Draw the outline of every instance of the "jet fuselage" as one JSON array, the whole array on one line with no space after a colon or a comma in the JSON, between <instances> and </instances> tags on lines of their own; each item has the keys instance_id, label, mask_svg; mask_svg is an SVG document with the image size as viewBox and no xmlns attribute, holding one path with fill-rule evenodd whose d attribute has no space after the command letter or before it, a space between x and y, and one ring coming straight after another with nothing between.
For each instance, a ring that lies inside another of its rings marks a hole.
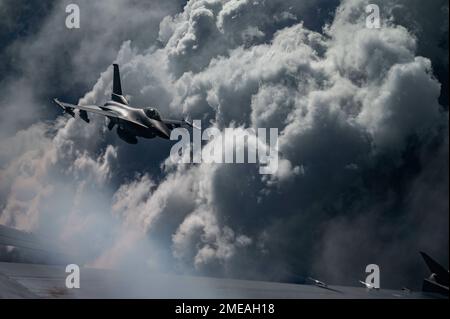
<instances>
[{"instance_id":1,"label":"jet fuselage","mask_svg":"<svg viewBox=\"0 0 450 319\"><path fill-rule=\"evenodd\" d=\"M138 125L132 122L110 117L110 125L107 125L111 130L115 123L117 126L117 132L122 139L126 138L128 142L134 141L135 137L151 138L158 137L166 139L170 139L170 129L159 119L155 118L151 118L145 114L145 109L136 108L114 101L109 101L100 108L106 111L114 111L135 122L140 123L145 126Z\"/></svg>"}]
</instances>

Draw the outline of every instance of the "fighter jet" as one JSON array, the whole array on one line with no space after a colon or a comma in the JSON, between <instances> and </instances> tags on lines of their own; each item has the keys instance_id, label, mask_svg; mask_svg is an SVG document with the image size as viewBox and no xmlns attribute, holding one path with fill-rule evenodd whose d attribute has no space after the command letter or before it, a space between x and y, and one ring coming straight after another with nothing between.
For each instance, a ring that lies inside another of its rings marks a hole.
<instances>
[{"instance_id":1,"label":"fighter jet","mask_svg":"<svg viewBox=\"0 0 450 319\"><path fill-rule=\"evenodd\" d=\"M426 264L431 272L430 277L423 280L422 290L431 293L435 293L444 295L448 297L449 295L449 281L450 274L449 270L445 268L440 264L424 252L420 252Z\"/></svg>"},{"instance_id":2,"label":"fighter jet","mask_svg":"<svg viewBox=\"0 0 450 319\"><path fill-rule=\"evenodd\" d=\"M105 116L109 119L108 128L110 131L117 125L117 134L121 139L130 144L137 144L137 137L141 137L150 139L158 137L169 139L171 132L174 128L185 126L193 127L191 123L187 120L176 120L162 119L158 111L154 108L149 107L145 108L138 108L130 106L122 91L119 68L118 64L113 64L113 87L111 99L102 106L90 105L75 105L62 102L55 98L54 102L60 106L65 113L75 117L75 109L79 110L80 118L89 124L88 112Z\"/></svg>"}]
</instances>

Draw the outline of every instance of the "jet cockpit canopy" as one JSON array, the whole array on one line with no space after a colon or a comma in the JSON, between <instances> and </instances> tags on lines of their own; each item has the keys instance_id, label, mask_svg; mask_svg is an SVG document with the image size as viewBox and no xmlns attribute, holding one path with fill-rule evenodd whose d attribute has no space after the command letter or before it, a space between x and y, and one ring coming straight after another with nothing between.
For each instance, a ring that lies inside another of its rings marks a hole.
<instances>
[{"instance_id":1,"label":"jet cockpit canopy","mask_svg":"<svg viewBox=\"0 0 450 319\"><path fill-rule=\"evenodd\" d=\"M145 114L148 118L153 119L160 121L161 119L160 115L156 109L152 108L145 108L144 111Z\"/></svg>"}]
</instances>

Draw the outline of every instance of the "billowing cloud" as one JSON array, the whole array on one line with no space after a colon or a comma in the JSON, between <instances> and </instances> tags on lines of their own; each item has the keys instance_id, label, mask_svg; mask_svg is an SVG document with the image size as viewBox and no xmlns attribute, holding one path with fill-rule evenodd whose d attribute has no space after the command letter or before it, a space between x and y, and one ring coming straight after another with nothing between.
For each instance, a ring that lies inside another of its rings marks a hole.
<instances>
[{"instance_id":1,"label":"billowing cloud","mask_svg":"<svg viewBox=\"0 0 450 319\"><path fill-rule=\"evenodd\" d=\"M190 0L183 9L176 2L146 22L148 7L121 1L114 5L96 4L91 10L107 17L118 13L120 8L136 18L119 23L111 30L89 23L89 28L104 31L70 54L70 62L82 67L68 72L86 86L93 84L81 79L96 70L103 71L90 91L80 99L80 103L102 103L110 95L111 69L106 66L114 59L121 64L123 86L132 103L141 106L156 105L166 117L191 116L202 121L202 127L232 128L238 134L247 128L277 128L279 132L280 170L273 176L260 176L258 164L220 164L176 165L168 158L171 144L164 141L142 141L136 146L126 145L104 127L103 119L94 116L91 124L62 117L51 123L37 122L0 141L2 223L55 236L90 263L100 266L124 266L128 260L142 264L172 265L174 271L257 279L290 280L311 274L334 283L353 284L364 275L365 264L380 263L386 286L417 285L421 272L418 250L426 250L441 258L448 258L448 173L448 106L440 105L441 85L436 74L437 49L424 48L423 39L411 25L412 18L398 21L398 12L409 12L401 0L383 3L382 28L377 30L365 28L365 1L272 1ZM30 109L38 91L21 79L12 81L9 87L24 86ZM45 44L31 39L20 48L37 48L29 64L48 51ZM55 13L37 37L42 41L59 21ZM68 31L63 29L47 45L53 49ZM138 30L149 30L151 36L133 37ZM106 45L109 51L103 58L98 57ZM48 68L55 72L56 66L48 61ZM14 106L14 93L7 105ZM444 3L435 10L446 10Z\"/></svg>"}]
</instances>

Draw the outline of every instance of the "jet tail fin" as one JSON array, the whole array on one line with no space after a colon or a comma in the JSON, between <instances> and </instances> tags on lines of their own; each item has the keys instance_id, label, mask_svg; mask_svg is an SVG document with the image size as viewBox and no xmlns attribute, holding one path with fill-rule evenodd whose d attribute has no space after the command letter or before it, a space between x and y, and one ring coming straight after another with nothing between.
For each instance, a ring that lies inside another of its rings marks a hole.
<instances>
[{"instance_id":1,"label":"jet tail fin","mask_svg":"<svg viewBox=\"0 0 450 319\"><path fill-rule=\"evenodd\" d=\"M128 103L126 99L123 95L122 89L120 76L119 65L117 64L113 64L113 87L111 99L116 102L128 105Z\"/></svg>"},{"instance_id":2,"label":"jet tail fin","mask_svg":"<svg viewBox=\"0 0 450 319\"><path fill-rule=\"evenodd\" d=\"M121 84L120 73L118 64L113 64L114 71L113 76L113 93L117 95L122 95L122 89Z\"/></svg>"},{"instance_id":3,"label":"jet tail fin","mask_svg":"<svg viewBox=\"0 0 450 319\"><path fill-rule=\"evenodd\" d=\"M448 287L449 285L449 271L436 261L430 257L430 256L423 252L420 252L420 253L432 274L434 274L435 280L439 283L444 285Z\"/></svg>"}]
</instances>

